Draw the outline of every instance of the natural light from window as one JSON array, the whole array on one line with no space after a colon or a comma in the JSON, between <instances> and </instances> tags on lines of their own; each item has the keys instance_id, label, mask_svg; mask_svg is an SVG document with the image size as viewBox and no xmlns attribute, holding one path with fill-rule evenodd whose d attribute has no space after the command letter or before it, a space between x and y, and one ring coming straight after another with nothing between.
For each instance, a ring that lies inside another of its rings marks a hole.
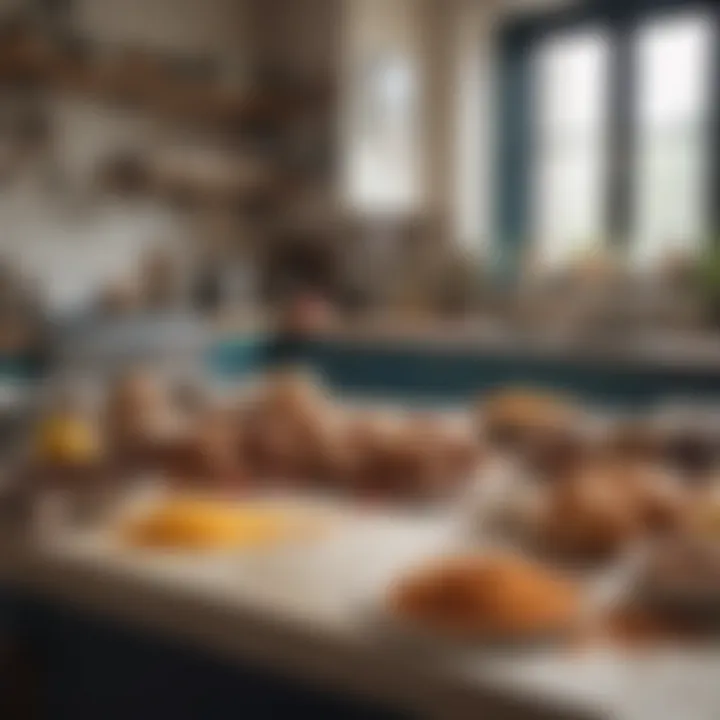
<instances>
[{"instance_id":1,"label":"natural light from window","mask_svg":"<svg viewBox=\"0 0 720 720\"><path fill-rule=\"evenodd\" d=\"M396 214L416 209L421 190L419 118L420 114L419 45L420 37L414 23L415 5L409 0L355 0L347 5L346 36L348 60L348 93L345 117L345 193L351 208L363 212Z\"/></svg>"},{"instance_id":2,"label":"natural light from window","mask_svg":"<svg viewBox=\"0 0 720 720\"><path fill-rule=\"evenodd\" d=\"M592 30L549 39L539 46L534 61L535 113L533 179L532 185L534 246L536 258L544 268L551 268L564 263L602 242L605 229L605 203L608 44L604 36Z\"/></svg>"},{"instance_id":3,"label":"natural light from window","mask_svg":"<svg viewBox=\"0 0 720 720\"><path fill-rule=\"evenodd\" d=\"M695 251L711 229L707 227L707 196L706 192L710 79L709 75L713 38L712 24L701 15L653 20L639 30L636 42L638 97L636 120L636 181L632 248L635 259L644 265L659 260L670 253Z\"/></svg>"}]
</instances>

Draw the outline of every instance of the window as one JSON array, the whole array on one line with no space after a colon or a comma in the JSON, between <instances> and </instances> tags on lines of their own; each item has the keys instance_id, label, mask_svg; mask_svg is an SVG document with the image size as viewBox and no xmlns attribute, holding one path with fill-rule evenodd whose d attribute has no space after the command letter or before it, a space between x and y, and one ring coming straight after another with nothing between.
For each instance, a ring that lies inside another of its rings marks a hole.
<instances>
[{"instance_id":1,"label":"window","mask_svg":"<svg viewBox=\"0 0 720 720\"><path fill-rule=\"evenodd\" d=\"M641 26L634 43L638 89L636 110L635 183L632 244L633 255L642 263L651 262L674 250L697 248L708 232L706 179L709 172L707 156L712 27L705 17L687 16L652 21Z\"/></svg>"},{"instance_id":2,"label":"window","mask_svg":"<svg viewBox=\"0 0 720 720\"><path fill-rule=\"evenodd\" d=\"M415 107L413 103L415 78L407 58L400 54L380 55L362 69L358 86L362 91L360 112L356 115L358 141L355 170L356 176L355 192L357 201L362 205L374 209L403 209L411 205L414 199L416 174L414 168L415 147L408 129L412 126Z\"/></svg>"},{"instance_id":3,"label":"window","mask_svg":"<svg viewBox=\"0 0 720 720\"><path fill-rule=\"evenodd\" d=\"M349 14L346 21L349 64L347 110L345 128L347 153L345 175L345 188L348 201L353 208L368 211L401 212L415 207L420 195L419 150L419 37L414 24L414 3L382 0L355 0L346 6Z\"/></svg>"},{"instance_id":4,"label":"window","mask_svg":"<svg viewBox=\"0 0 720 720\"><path fill-rule=\"evenodd\" d=\"M606 138L608 44L602 35L588 31L546 41L539 47L534 59L535 99L536 103L534 136L535 146L533 189L533 219L535 249L544 268L560 263L598 241L604 233Z\"/></svg>"},{"instance_id":5,"label":"window","mask_svg":"<svg viewBox=\"0 0 720 720\"><path fill-rule=\"evenodd\" d=\"M718 227L720 200L711 179L720 179L720 157L715 150L714 121L719 116L715 51L720 8L669 13L634 12L630 2L626 13L615 15L595 6L578 22L573 13L511 28L503 57L511 92L503 93L503 110L512 134L501 150L504 194L501 231L511 244L516 236L532 243L533 257L544 267L561 265L607 241L642 266L650 266L674 252L698 249ZM516 112L528 120L516 122Z\"/></svg>"}]
</instances>

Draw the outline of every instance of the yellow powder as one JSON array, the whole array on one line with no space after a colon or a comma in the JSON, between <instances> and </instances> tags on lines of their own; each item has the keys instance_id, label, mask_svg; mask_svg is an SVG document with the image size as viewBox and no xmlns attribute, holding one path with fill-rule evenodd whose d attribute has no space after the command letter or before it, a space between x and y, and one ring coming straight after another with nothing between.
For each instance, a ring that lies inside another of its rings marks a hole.
<instances>
[{"instance_id":1,"label":"yellow powder","mask_svg":"<svg viewBox=\"0 0 720 720\"><path fill-rule=\"evenodd\" d=\"M287 539L300 537L307 526L287 512L276 509L234 505L213 500L177 498L169 501L140 519L131 521L122 528L123 537L128 544L135 547L195 550L226 549L267 546Z\"/></svg>"}]
</instances>

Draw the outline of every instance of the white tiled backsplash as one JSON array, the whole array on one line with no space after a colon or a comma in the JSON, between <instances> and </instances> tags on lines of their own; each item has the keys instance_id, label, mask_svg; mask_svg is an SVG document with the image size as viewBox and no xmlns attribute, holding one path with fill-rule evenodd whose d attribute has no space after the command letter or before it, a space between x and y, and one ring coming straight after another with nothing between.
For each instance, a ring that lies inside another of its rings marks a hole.
<instances>
[{"instance_id":1,"label":"white tiled backsplash","mask_svg":"<svg viewBox=\"0 0 720 720\"><path fill-rule=\"evenodd\" d=\"M81 306L95 295L99 288L109 281L124 278L132 273L143 253L153 245L178 239L179 226L171 214L149 205L104 204L77 211L30 188L18 188L0 195L0 214L3 218L3 232L0 238L0 255L18 263L29 276L34 279L52 309L60 313Z\"/></svg>"}]
</instances>

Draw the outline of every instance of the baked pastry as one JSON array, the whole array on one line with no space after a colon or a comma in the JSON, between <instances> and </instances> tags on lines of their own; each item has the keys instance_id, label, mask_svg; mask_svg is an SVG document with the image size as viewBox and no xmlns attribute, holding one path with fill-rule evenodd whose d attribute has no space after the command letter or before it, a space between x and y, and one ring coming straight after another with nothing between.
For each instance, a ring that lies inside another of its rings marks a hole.
<instances>
[{"instance_id":1,"label":"baked pastry","mask_svg":"<svg viewBox=\"0 0 720 720\"><path fill-rule=\"evenodd\" d=\"M565 428L563 429L537 429L526 434L520 457L533 477L545 481L557 482L578 472L584 464L591 461L596 452L596 445L582 428Z\"/></svg>"},{"instance_id":2,"label":"baked pastry","mask_svg":"<svg viewBox=\"0 0 720 720\"><path fill-rule=\"evenodd\" d=\"M208 409L212 403L209 394L204 386L196 380L185 380L173 384L170 390L170 403L182 413L193 415L197 413Z\"/></svg>"},{"instance_id":3,"label":"baked pastry","mask_svg":"<svg viewBox=\"0 0 720 720\"><path fill-rule=\"evenodd\" d=\"M664 439L661 432L651 424L643 421L626 421L618 423L609 430L603 448L607 455L625 461L657 462L662 459L664 451Z\"/></svg>"},{"instance_id":4,"label":"baked pastry","mask_svg":"<svg viewBox=\"0 0 720 720\"><path fill-rule=\"evenodd\" d=\"M461 639L517 639L550 635L568 630L579 621L582 608L581 594L574 585L549 570L513 555L451 557L423 567L397 582L391 589L388 602L391 613L402 620Z\"/></svg>"},{"instance_id":5,"label":"baked pastry","mask_svg":"<svg viewBox=\"0 0 720 720\"><path fill-rule=\"evenodd\" d=\"M245 417L238 441L240 458L252 471L255 475L263 480L285 478L295 475L299 468L302 451L295 430L296 426L286 418L270 417L251 413Z\"/></svg>"},{"instance_id":6,"label":"baked pastry","mask_svg":"<svg viewBox=\"0 0 720 720\"><path fill-rule=\"evenodd\" d=\"M445 423L443 434L443 459L444 471L449 482L455 484L471 479L485 457L485 447L471 427L465 424L458 425L449 423Z\"/></svg>"},{"instance_id":7,"label":"baked pastry","mask_svg":"<svg viewBox=\"0 0 720 720\"><path fill-rule=\"evenodd\" d=\"M644 531L653 534L667 534L681 531L688 525L690 507L688 494L673 474L654 464L639 462L622 464L615 470L616 476L615 481L628 490L628 503L635 504Z\"/></svg>"},{"instance_id":8,"label":"baked pastry","mask_svg":"<svg viewBox=\"0 0 720 720\"><path fill-rule=\"evenodd\" d=\"M281 370L269 376L259 396L254 405L266 412L272 413L287 414L298 420L303 420L307 414L313 414L319 406L325 405L329 400L321 383L310 373L299 370Z\"/></svg>"},{"instance_id":9,"label":"baked pastry","mask_svg":"<svg viewBox=\"0 0 720 720\"><path fill-rule=\"evenodd\" d=\"M691 534L713 540L720 537L720 487L717 482L717 476L713 476L707 487L693 489L688 492L687 504L688 508L688 529Z\"/></svg>"},{"instance_id":10,"label":"baked pastry","mask_svg":"<svg viewBox=\"0 0 720 720\"><path fill-rule=\"evenodd\" d=\"M163 390L155 377L151 374L139 369L134 369L122 375L110 389L107 401L107 419L111 431L117 431L118 435L129 434L139 428L149 429L157 415L162 412L165 399L163 395Z\"/></svg>"},{"instance_id":11,"label":"baked pastry","mask_svg":"<svg viewBox=\"0 0 720 720\"><path fill-rule=\"evenodd\" d=\"M654 549L638 579L636 594L643 606L648 607L659 616L673 621L674 626L686 630L702 631L700 637L706 641L708 629L716 633L720 626L720 616L717 611L720 598L720 551L714 539L690 537L663 543Z\"/></svg>"},{"instance_id":12,"label":"baked pastry","mask_svg":"<svg viewBox=\"0 0 720 720\"><path fill-rule=\"evenodd\" d=\"M586 469L551 488L547 492L534 529L539 547L555 556L572 561L587 562L600 562L614 558L643 533L642 518L629 492L607 475L607 471L600 467Z\"/></svg>"},{"instance_id":13,"label":"baked pastry","mask_svg":"<svg viewBox=\"0 0 720 720\"><path fill-rule=\"evenodd\" d=\"M340 440L339 412L332 405L321 387L308 376L292 372L279 374L270 379L261 393L241 414L239 448L241 456L260 476L301 480L324 480L335 471L335 463L341 464L342 446Z\"/></svg>"},{"instance_id":14,"label":"baked pastry","mask_svg":"<svg viewBox=\"0 0 720 720\"><path fill-rule=\"evenodd\" d=\"M404 420L399 414L373 411L375 412L358 412L348 419L345 432L349 473L348 483L352 491L361 495L372 496L388 496L399 492L397 485L399 468L397 448L403 441L403 430Z\"/></svg>"},{"instance_id":15,"label":"baked pastry","mask_svg":"<svg viewBox=\"0 0 720 720\"><path fill-rule=\"evenodd\" d=\"M427 416L413 419L406 424L395 448L394 457L398 465L397 486L402 496L411 499L433 499L441 497L447 493L450 481L446 442L443 425L440 420Z\"/></svg>"},{"instance_id":16,"label":"baked pastry","mask_svg":"<svg viewBox=\"0 0 720 720\"><path fill-rule=\"evenodd\" d=\"M582 413L570 402L552 394L536 391L514 390L503 390L480 401L477 414L480 425L491 442L504 449L516 449L524 446L527 440L540 434L545 436L571 431L583 423Z\"/></svg>"},{"instance_id":17,"label":"baked pastry","mask_svg":"<svg viewBox=\"0 0 720 720\"><path fill-rule=\"evenodd\" d=\"M346 484L355 467L356 457L348 435L349 414L340 408L328 405L318 410L312 420L299 434L305 449L302 457L301 470L304 477L316 484L341 488Z\"/></svg>"},{"instance_id":18,"label":"baked pastry","mask_svg":"<svg viewBox=\"0 0 720 720\"><path fill-rule=\"evenodd\" d=\"M537 527L539 543L555 554L573 559L593 561L609 559L620 553L633 541L648 535L666 535L682 531L687 526L689 505L686 492L671 474L652 464L604 458L589 463L548 491Z\"/></svg>"},{"instance_id":19,"label":"baked pastry","mask_svg":"<svg viewBox=\"0 0 720 720\"><path fill-rule=\"evenodd\" d=\"M236 490L246 484L247 475L241 465L237 453L237 444L236 431L232 417L229 413L217 410L212 410L200 415L196 422L183 433L156 444L156 464L170 480L174 484L185 486Z\"/></svg>"},{"instance_id":20,"label":"baked pastry","mask_svg":"<svg viewBox=\"0 0 720 720\"><path fill-rule=\"evenodd\" d=\"M124 374L110 389L106 405L105 420L105 429L114 463L130 472L150 468L155 464L157 453L170 440L182 432L182 418L176 414L163 385L151 374L139 369L134 369Z\"/></svg>"},{"instance_id":21,"label":"baked pastry","mask_svg":"<svg viewBox=\"0 0 720 720\"><path fill-rule=\"evenodd\" d=\"M423 500L440 497L451 491L461 479L468 478L479 454L474 439L470 433L466 435L451 428L437 416L424 413L409 416L377 413L362 416L349 423L350 458L354 472L352 481L355 490L366 495L413 500Z\"/></svg>"}]
</instances>

